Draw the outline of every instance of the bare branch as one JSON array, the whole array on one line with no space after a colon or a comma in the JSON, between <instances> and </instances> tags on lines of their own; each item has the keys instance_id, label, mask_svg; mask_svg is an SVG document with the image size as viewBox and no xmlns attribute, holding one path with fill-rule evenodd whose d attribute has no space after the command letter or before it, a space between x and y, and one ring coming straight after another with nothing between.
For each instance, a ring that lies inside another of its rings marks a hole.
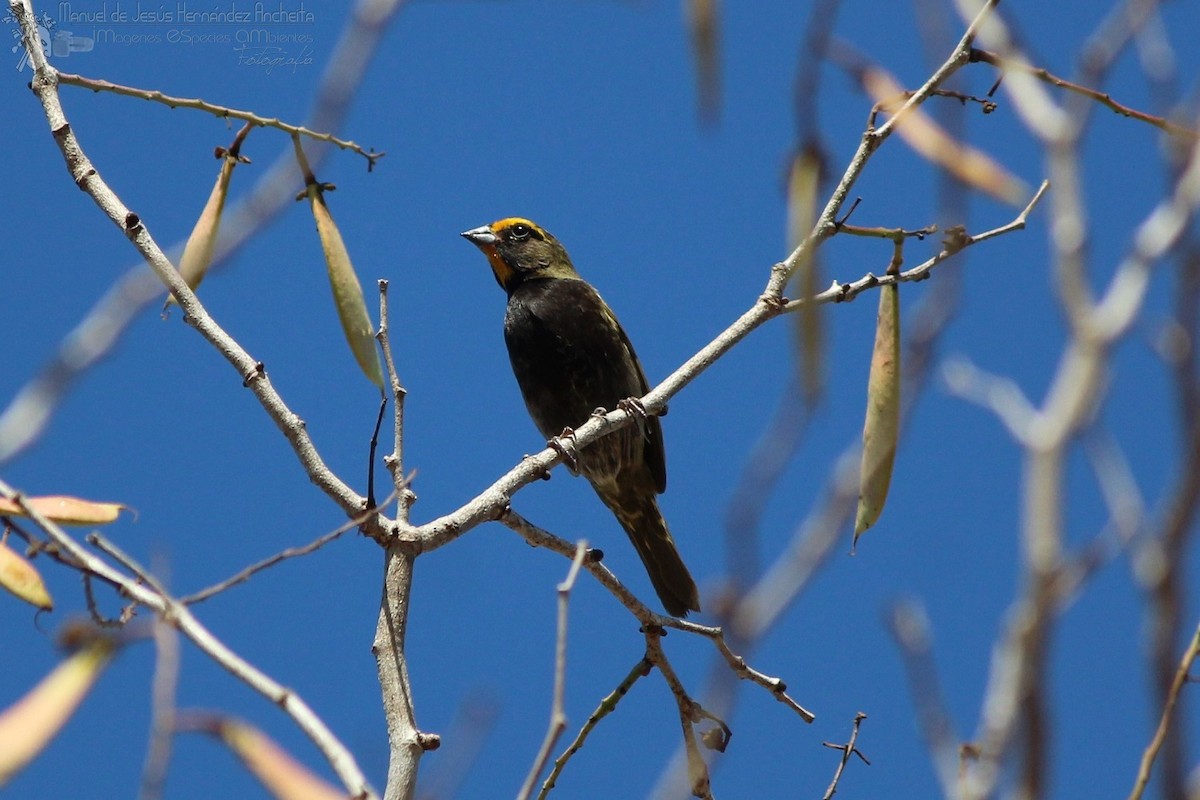
<instances>
[{"instance_id":1,"label":"bare branch","mask_svg":"<svg viewBox=\"0 0 1200 800\"><path fill-rule=\"evenodd\" d=\"M1057 76L1043 68L1033 66L1026 61L1018 59L1010 59L993 52L972 48L970 55L971 62L987 63L1003 71L1020 70L1046 83L1078 94L1102 105L1122 116L1145 122L1171 135L1193 140L1199 135L1196 131L1161 117L1144 112L1118 102L1108 94L1079 84Z\"/></svg>"},{"instance_id":2,"label":"bare branch","mask_svg":"<svg viewBox=\"0 0 1200 800\"><path fill-rule=\"evenodd\" d=\"M142 99L163 104L171 108L188 108L202 111L223 118L242 120L255 126L273 128L295 136L302 136L335 145L341 149L352 151L366 158L369 172L378 159L383 157L386 153L365 150L355 142L338 138L330 133L314 131L302 126L293 125L276 118L268 118L247 111L226 107L197 98L186 98L174 97L157 90L149 90L118 84L105 80L88 78L84 76L58 71L59 83L90 89L95 92L105 92Z\"/></svg>"},{"instance_id":3,"label":"bare branch","mask_svg":"<svg viewBox=\"0 0 1200 800\"><path fill-rule=\"evenodd\" d=\"M587 542L582 540L576 544L576 551L565 580L557 586L558 606L552 709L547 733L526 779L518 794L518 800L527 800L532 794L538 776L544 768L557 741L565 729L567 722L565 705L566 658L569 600L581 566L588 552Z\"/></svg>"},{"instance_id":4,"label":"bare branch","mask_svg":"<svg viewBox=\"0 0 1200 800\"><path fill-rule=\"evenodd\" d=\"M1198 625L1190 643L1180 661L1166 699L1156 731L1141 760L1133 789L1129 796L1129 800L1140 800L1149 780L1154 761L1165 740L1170 727L1173 713L1182 688L1189 678L1190 669L1200 654L1200 625Z\"/></svg>"},{"instance_id":5,"label":"bare branch","mask_svg":"<svg viewBox=\"0 0 1200 800\"><path fill-rule=\"evenodd\" d=\"M620 701L638 680L648 675L653 667L644 655L613 691L604 698L582 727L575 739L563 754L558 757L553 768L542 786L537 800L544 800L555 786L558 778L573 755L582 748L588 736L601 720L614 711Z\"/></svg>"},{"instance_id":6,"label":"bare branch","mask_svg":"<svg viewBox=\"0 0 1200 800\"><path fill-rule=\"evenodd\" d=\"M35 509L25 507L26 514L63 550L79 563L82 569L118 587L126 597L153 610L165 621L172 625L223 668L285 712L315 744L353 797L371 800L377 796L349 751L332 733L325 724L298 694L282 685L239 656L206 628L184 604L153 587L159 582L111 543L101 537L97 538L111 552L118 553L134 574L132 579L94 555ZM0 479L0 495L19 501L20 495L4 481Z\"/></svg>"},{"instance_id":7,"label":"bare branch","mask_svg":"<svg viewBox=\"0 0 1200 800\"><path fill-rule=\"evenodd\" d=\"M288 548L253 564L224 580L192 594L180 598L180 602L190 605L202 602L234 586L248 581L252 576L285 560L310 554L340 537L346 532L357 528L373 516L394 499L394 493L383 500L377 507L369 509L335 529L302 546Z\"/></svg>"},{"instance_id":8,"label":"bare branch","mask_svg":"<svg viewBox=\"0 0 1200 800\"><path fill-rule=\"evenodd\" d=\"M928 749L932 756L944 796L950 798L958 796L957 777L960 747L940 687L932 654L932 637L924 609L914 601L900 601L893 604L886 614L887 626L901 653L912 697L918 712L918 718Z\"/></svg>"},{"instance_id":9,"label":"bare branch","mask_svg":"<svg viewBox=\"0 0 1200 800\"><path fill-rule=\"evenodd\" d=\"M411 489L411 476L405 479L403 471L403 441L405 400L407 393L399 377L393 354L390 332L390 320L388 298L389 281L380 278L378 284L380 299L380 321L377 336L383 355L384 366L394 405L393 432L393 452L384 458L385 464L392 476L396 496L398 500L397 519L400 524L407 524L410 507L416 498Z\"/></svg>"},{"instance_id":10,"label":"bare branch","mask_svg":"<svg viewBox=\"0 0 1200 800\"><path fill-rule=\"evenodd\" d=\"M422 753L439 747L440 739L437 735L423 732L417 726L405 648L415 554L398 539L392 539L386 550L381 605L372 651L376 660L390 747L385 800L411 799L415 790L418 764Z\"/></svg>"},{"instance_id":11,"label":"bare branch","mask_svg":"<svg viewBox=\"0 0 1200 800\"><path fill-rule=\"evenodd\" d=\"M864 712L857 712L853 722L853 730L848 743L841 745L836 745L826 742L824 746L839 750L843 753L830 785L827 789L823 800L831 800L836 793L838 785L851 755L857 755L865 764L871 763L856 749L856 742L862 721L868 717Z\"/></svg>"}]
</instances>

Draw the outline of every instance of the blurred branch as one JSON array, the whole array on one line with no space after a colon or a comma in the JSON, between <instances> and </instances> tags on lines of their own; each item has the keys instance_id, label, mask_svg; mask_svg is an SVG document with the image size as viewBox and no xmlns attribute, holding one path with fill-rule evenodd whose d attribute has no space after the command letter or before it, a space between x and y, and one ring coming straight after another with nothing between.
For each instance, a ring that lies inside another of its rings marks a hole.
<instances>
[{"instance_id":1,"label":"blurred branch","mask_svg":"<svg viewBox=\"0 0 1200 800\"><path fill-rule=\"evenodd\" d=\"M495 729L497 719L501 714L499 698L486 690L475 689L468 692L459 703L454 716L443 737L444 743L439 749L437 758L426 765L422 765L420 786L416 796L417 800L447 800L460 797L461 786L471 777L485 743Z\"/></svg>"},{"instance_id":2,"label":"blurred branch","mask_svg":"<svg viewBox=\"0 0 1200 800\"><path fill-rule=\"evenodd\" d=\"M1157 705L1164 708L1169 699L1176 665L1176 656L1191 580L1186 556L1189 544L1197 532L1195 523L1200 501L1200 419L1197 415L1198 377L1196 338L1200 323L1200 250L1190 230L1190 237L1179 247L1176 298L1171 344L1161 348L1173 375L1179 426L1183 435L1176 480L1162 502L1161 520L1141 544L1135 558L1136 575L1146 595L1149 606L1146 615L1147 658ZM1186 796L1188 764L1186 727L1178 723L1184 714L1182 709L1174 716L1159 757L1158 781L1164 796L1173 800Z\"/></svg>"},{"instance_id":3,"label":"blurred branch","mask_svg":"<svg viewBox=\"0 0 1200 800\"><path fill-rule=\"evenodd\" d=\"M911 695L918 714L918 721L945 797L953 798L958 796L957 779L960 746L942 693L932 652L932 635L924 608L914 600L902 600L891 604L885 616L886 625L901 653Z\"/></svg>"},{"instance_id":4,"label":"blurred branch","mask_svg":"<svg viewBox=\"0 0 1200 800\"><path fill-rule=\"evenodd\" d=\"M1069 322L1069 339L1042 405L1031 412L1022 442L1024 449L1021 591L1009 609L1008 623L995 648L975 748L978 757L967 775L963 793L966 798L991 797L1003 771L1007 754L1019 738L1024 745L1018 792L1027 797L1039 796L1045 785L1045 757L1053 748L1049 735L1045 672L1052 626L1063 599L1063 577L1072 567L1064 555L1064 477L1069 446L1102 408L1111 349L1141 313L1147 292L1151 267L1173 247L1191 222L1200 197L1200 142L1194 141L1187 164L1166 197L1138 227L1130 253L1119 263L1100 300L1094 299L1086 270L1087 223L1078 162L1084 119L1057 106L1026 70L1018 69L1006 85L1028 128L1041 140L1056 189L1051 210L1052 249L1060 302ZM994 17L979 38L1000 52L1006 63L1027 63L1000 19Z\"/></svg>"},{"instance_id":5,"label":"blurred branch","mask_svg":"<svg viewBox=\"0 0 1200 800\"><path fill-rule=\"evenodd\" d=\"M977 367L964 357L947 358L942 367L942 377L948 391L952 394L974 403L991 412L1001 421L1012 438L1022 444L1029 442L1036 411L1015 381L989 373Z\"/></svg>"},{"instance_id":6,"label":"blurred branch","mask_svg":"<svg viewBox=\"0 0 1200 800\"><path fill-rule=\"evenodd\" d=\"M759 528L766 505L783 473L795 454L811 419L811 404L801 403L799 390L794 380L783 389L773 417L746 457L723 518L724 534L731 585L725 586L721 593L731 597L719 596L713 606L718 612L761 574L759 547Z\"/></svg>"},{"instance_id":7,"label":"blurred branch","mask_svg":"<svg viewBox=\"0 0 1200 800\"><path fill-rule=\"evenodd\" d=\"M175 730L176 704L180 665L179 632L160 616L154 623L153 632L156 654L156 658L152 690L152 718L150 736L138 800L158 800L163 797Z\"/></svg>"}]
</instances>

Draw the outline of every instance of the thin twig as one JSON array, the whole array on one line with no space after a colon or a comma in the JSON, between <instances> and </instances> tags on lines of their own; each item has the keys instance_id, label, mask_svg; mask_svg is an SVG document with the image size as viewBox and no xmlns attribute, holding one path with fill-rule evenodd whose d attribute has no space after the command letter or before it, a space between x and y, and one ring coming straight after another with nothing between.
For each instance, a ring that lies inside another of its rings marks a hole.
<instances>
[{"instance_id":1,"label":"thin twig","mask_svg":"<svg viewBox=\"0 0 1200 800\"><path fill-rule=\"evenodd\" d=\"M594 577L646 627L670 628L705 637L712 642L735 675L765 688L779 701L793 710L806 722L813 722L814 715L788 695L784 681L764 674L752 668L727 645L722 628L703 625L653 612L625 587L613 573L601 562L588 559L581 565ZM572 559L575 552L573 544L533 524L509 507L498 520L520 535L531 545L547 549Z\"/></svg>"},{"instance_id":2,"label":"thin twig","mask_svg":"<svg viewBox=\"0 0 1200 800\"><path fill-rule=\"evenodd\" d=\"M657 626L648 626L643 629L646 640L646 660L657 668L675 697L687 760L689 786L693 797L711 799L711 783L707 764L696 740L695 724L700 706L688 693L675 672L662 648L662 637L665 632Z\"/></svg>"},{"instance_id":3,"label":"thin twig","mask_svg":"<svg viewBox=\"0 0 1200 800\"><path fill-rule=\"evenodd\" d=\"M251 112L223 106L197 98L184 98L167 95L160 91L143 89L114 83L106 80L89 78L81 75L56 71L59 83L90 89L95 92L105 92L137 98L166 105L171 108L188 108L198 110L223 118L238 119L259 127L274 128L292 135L301 136L335 145L341 149L352 151L366 158L369 172L378 159L384 156L385 152L368 151L355 142L341 139L331 134L311 130L303 126L289 124L277 118L264 117Z\"/></svg>"},{"instance_id":4,"label":"thin twig","mask_svg":"<svg viewBox=\"0 0 1200 800\"><path fill-rule=\"evenodd\" d=\"M245 582L254 575L285 560L310 554L340 537L345 533L358 527L394 499L394 493L387 497L375 508L371 508L335 529L322 535L306 545L288 548L248 566L226 579L194 593L180 598L179 602L190 605L202 602L232 587Z\"/></svg>"},{"instance_id":5,"label":"thin twig","mask_svg":"<svg viewBox=\"0 0 1200 800\"><path fill-rule=\"evenodd\" d=\"M857 712L853 722L853 730L849 742L843 745L837 745L824 741L823 746L842 751L842 755L834 776L822 800L830 800L836 793L838 785L851 755L856 755L869 766L870 762L866 758L855 746L861 723L867 716L864 712Z\"/></svg>"},{"instance_id":6,"label":"thin twig","mask_svg":"<svg viewBox=\"0 0 1200 800\"><path fill-rule=\"evenodd\" d=\"M1129 796L1129 800L1140 800L1149 781L1152 768L1156 757L1163 745L1171 726L1172 717L1183 686L1188 681L1191 668L1200 654L1200 625L1198 625L1189 646L1180 661L1165 701L1160 720L1153 737L1143 754L1133 788Z\"/></svg>"},{"instance_id":7,"label":"thin twig","mask_svg":"<svg viewBox=\"0 0 1200 800\"><path fill-rule=\"evenodd\" d=\"M558 778L572 757L581 750L592 730L607 716L614 711L621 700L638 680L649 675L653 665L643 656L633 667L613 691L604 697L581 728L575 739L556 760L553 768L543 784L538 796L538 800L544 800L555 786Z\"/></svg>"},{"instance_id":8,"label":"thin twig","mask_svg":"<svg viewBox=\"0 0 1200 800\"><path fill-rule=\"evenodd\" d=\"M566 577L557 587L557 615L554 681L550 722L542 745L518 794L518 800L527 800L532 794L536 781L549 759L554 746L566 728L565 697L566 663L569 600L582 564L588 552L587 542L581 539L576 546L576 550Z\"/></svg>"},{"instance_id":9,"label":"thin twig","mask_svg":"<svg viewBox=\"0 0 1200 800\"><path fill-rule=\"evenodd\" d=\"M695 633L712 640L719 653L735 676L766 688L775 698L800 716L805 723L812 723L815 719L815 714L794 700L787 692L787 684L779 678L769 676L749 666L744 657L738 655L729 647L723 630L719 627L703 626L680 619L677 625L672 626L682 631Z\"/></svg>"},{"instance_id":10,"label":"thin twig","mask_svg":"<svg viewBox=\"0 0 1200 800\"><path fill-rule=\"evenodd\" d=\"M1044 68L1036 67L1022 60L1007 58L999 54L982 49L972 48L969 61L989 64L1003 71L1019 70L1049 84L1075 93L1092 100L1108 108L1119 115L1147 123L1169 134L1189 139L1195 139L1200 133L1187 127L1180 125L1162 117L1143 112L1114 100L1108 93L1095 90L1055 75Z\"/></svg>"},{"instance_id":11,"label":"thin twig","mask_svg":"<svg viewBox=\"0 0 1200 800\"><path fill-rule=\"evenodd\" d=\"M399 377L391 345L388 294L389 282L381 278L378 282L380 309L380 321L376 337L380 344L389 385L393 399L393 452L384 458L385 464L391 474L398 498L397 519L400 524L407 524L409 511L415 496L410 488L411 478L406 480L403 475L403 438L406 391Z\"/></svg>"}]
</instances>

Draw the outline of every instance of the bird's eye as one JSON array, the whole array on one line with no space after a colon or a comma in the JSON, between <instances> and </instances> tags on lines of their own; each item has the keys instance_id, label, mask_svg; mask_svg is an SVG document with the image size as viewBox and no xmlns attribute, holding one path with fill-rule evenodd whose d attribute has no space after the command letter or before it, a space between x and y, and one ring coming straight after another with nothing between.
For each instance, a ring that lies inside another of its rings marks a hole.
<instances>
[{"instance_id":1,"label":"bird's eye","mask_svg":"<svg viewBox=\"0 0 1200 800\"><path fill-rule=\"evenodd\" d=\"M510 238L517 241L521 241L527 239L531 235L532 230L529 226L522 223L518 223L509 228L510 234Z\"/></svg>"}]
</instances>

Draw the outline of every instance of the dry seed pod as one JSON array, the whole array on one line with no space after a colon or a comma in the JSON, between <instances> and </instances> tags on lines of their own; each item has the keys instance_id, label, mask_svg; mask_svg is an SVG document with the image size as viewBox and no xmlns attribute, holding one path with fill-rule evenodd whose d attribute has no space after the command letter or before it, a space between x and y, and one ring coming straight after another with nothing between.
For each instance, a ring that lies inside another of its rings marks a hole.
<instances>
[{"instance_id":1,"label":"dry seed pod","mask_svg":"<svg viewBox=\"0 0 1200 800\"><path fill-rule=\"evenodd\" d=\"M345 800L346 792L339 790L310 771L259 730L243 722L230 718L207 719L199 727L221 739L259 780L273 797L283 800Z\"/></svg>"},{"instance_id":2,"label":"dry seed pod","mask_svg":"<svg viewBox=\"0 0 1200 800\"><path fill-rule=\"evenodd\" d=\"M788 178L788 235L789 247L794 249L806 238L815 224L818 213L818 195L823 167L820 153L814 145L803 147L792 162ZM794 315L795 329L799 350L801 390L806 404L814 405L823 393L824 379L824 308L822 304L806 303L798 308ZM810 298L820 292L821 273L815 250L810 248L798 264L791 280L790 296L794 298Z\"/></svg>"},{"instance_id":3,"label":"dry seed pod","mask_svg":"<svg viewBox=\"0 0 1200 800\"><path fill-rule=\"evenodd\" d=\"M0 713L0 787L5 784L41 752L71 716L116 652L116 646L112 639L97 637L68 658L19 701Z\"/></svg>"},{"instance_id":4,"label":"dry seed pod","mask_svg":"<svg viewBox=\"0 0 1200 800\"><path fill-rule=\"evenodd\" d=\"M898 285L893 283L881 288L875 341L868 383L868 402L863 434L863 448L860 479L860 493L855 526L854 541L879 519L885 503L892 474L899 430L900 402L900 334L898 304Z\"/></svg>"},{"instance_id":5,"label":"dry seed pod","mask_svg":"<svg viewBox=\"0 0 1200 800\"><path fill-rule=\"evenodd\" d=\"M376 344L374 327L367 310L361 286L340 233L324 200L322 187L313 181L306 187L327 266L332 292L344 334L358 364L369 380L382 390L384 386L382 372Z\"/></svg>"},{"instance_id":6,"label":"dry seed pod","mask_svg":"<svg viewBox=\"0 0 1200 800\"><path fill-rule=\"evenodd\" d=\"M701 120L707 122L715 122L720 113L721 99L720 60L720 31L719 0L686 0L686 15L696 67L698 94L698 107Z\"/></svg>"},{"instance_id":7,"label":"dry seed pod","mask_svg":"<svg viewBox=\"0 0 1200 800\"><path fill-rule=\"evenodd\" d=\"M4 541L0 538L0 586L25 601L44 611L53 610L53 602L37 569L26 559L7 545Z\"/></svg>"},{"instance_id":8,"label":"dry seed pod","mask_svg":"<svg viewBox=\"0 0 1200 800\"><path fill-rule=\"evenodd\" d=\"M106 524L115 521L120 512L130 507L117 503L92 501L70 496L51 495L24 497L21 504L6 498L0 498L0 515L9 516L27 516L22 504L51 520L60 524L85 526Z\"/></svg>"},{"instance_id":9,"label":"dry seed pod","mask_svg":"<svg viewBox=\"0 0 1200 800\"><path fill-rule=\"evenodd\" d=\"M180 275L191 289L195 290L204 278L211 264L219 232L219 227L232 173L239 160L236 156L223 150L222 165L211 193L188 239L178 265ZM171 294L167 299L163 309L176 302Z\"/></svg>"}]
</instances>

